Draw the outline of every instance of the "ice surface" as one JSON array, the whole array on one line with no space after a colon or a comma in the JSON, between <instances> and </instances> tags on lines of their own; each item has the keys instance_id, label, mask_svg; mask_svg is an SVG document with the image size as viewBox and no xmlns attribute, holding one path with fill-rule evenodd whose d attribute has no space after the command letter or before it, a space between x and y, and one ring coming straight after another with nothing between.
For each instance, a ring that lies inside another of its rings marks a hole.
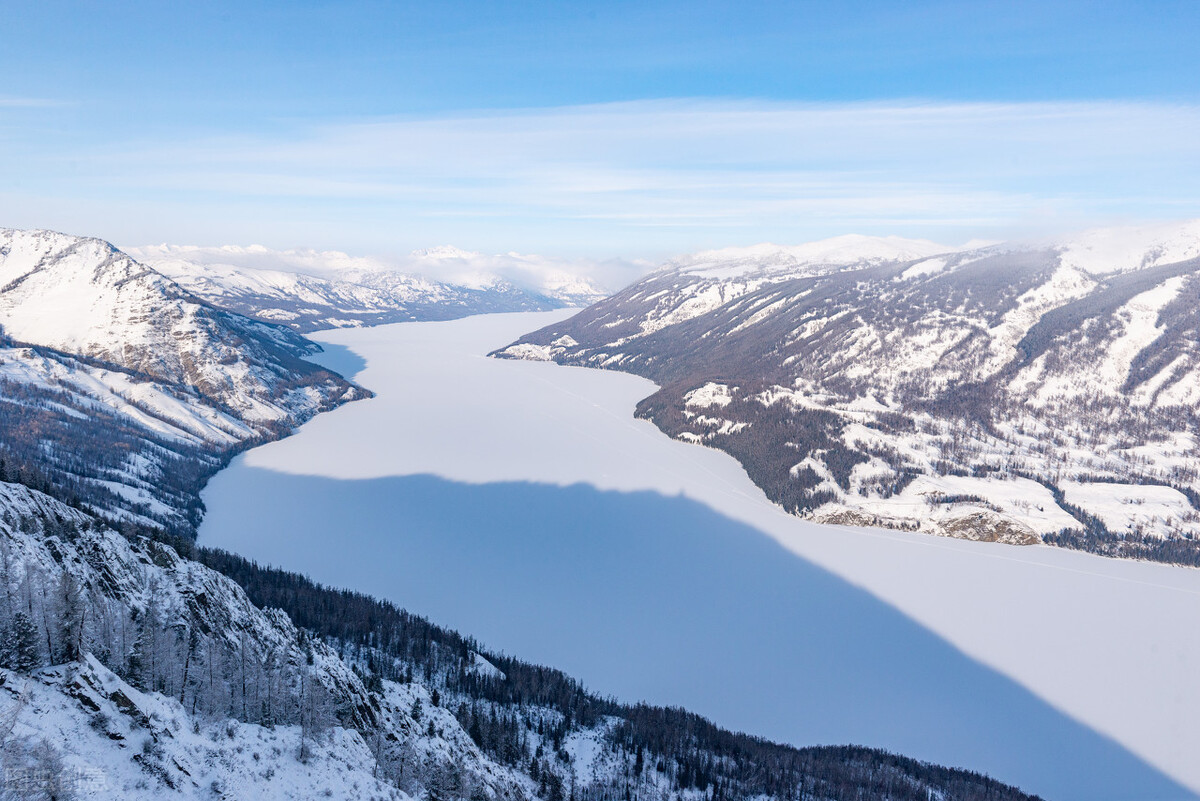
<instances>
[{"instance_id":1,"label":"ice surface","mask_svg":"<svg viewBox=\"0 0 1200 801\"><path fill-rule=\"evenodd\" d=\"M653 385L632 375L488 358L481 355L561 316L557 313L502 316L321 333L343 368L350 350L364 360L354 379L379 395L317 417L292 437L248 452L211 482L201 540L394 600L512 653L567 669L601 692L687 705L730 726L797 743L859 742L987 772L1055 798L1176 798L1182 793L1139 759L1194 788L1200 787L1200 682L1194 681L1200 664L1200 571L1101 558L1057 549L968 542L879 530L825 527L791 517L767 501L730 456L670 439L631 413Z\"/></svg>"}]
</instances>

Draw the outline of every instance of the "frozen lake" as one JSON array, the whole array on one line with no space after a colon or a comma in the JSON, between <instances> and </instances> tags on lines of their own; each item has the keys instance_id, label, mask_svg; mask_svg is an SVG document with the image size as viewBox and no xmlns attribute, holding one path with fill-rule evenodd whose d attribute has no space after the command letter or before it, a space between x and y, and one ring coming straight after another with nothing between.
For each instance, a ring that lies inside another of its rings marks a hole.
<instances>
[{"instance_id":1,"label":"frozen lake","mask_svg":"<svg viewBox=\"0 0 1200 801\"><path fill-rule=\"evenodd\" d=\"M713 450L670 440L631 412L653 385L625 374L485 358L483 354L563 315L557 311L329 332L314 336L329 348L321 360L379 395L315 418L292 437L245 453L209 484L201 542L392 600L497 649L565 669L595 690L627 700L684 705L730 727L797 744L861 743L984 772L1054 799L1192 799L1200 773L1200 571L1104 559L1055 549L972 543L884 531L816 526L784 514L766 500L733 459Z\"/></svg>"}]
</instances>

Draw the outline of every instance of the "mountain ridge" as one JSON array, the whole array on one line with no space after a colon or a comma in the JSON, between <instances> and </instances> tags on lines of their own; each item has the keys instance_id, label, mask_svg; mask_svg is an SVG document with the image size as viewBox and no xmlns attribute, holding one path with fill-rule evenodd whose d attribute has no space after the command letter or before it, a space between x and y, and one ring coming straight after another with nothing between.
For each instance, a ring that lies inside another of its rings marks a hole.
<instances>
[{"instance_id":1,"label":"mountain ridge","mask_svg":"<svg viewBox=\"0 0 1200 801\"><path fill-rule=\"evenodd\" d=\"M395 264L378 259L351 256L335 251L275 251L258 246L209 248L163 245L134 248L130 251L209 303L255 318L283 324L299 332L410 321L452 319L476 313L548 310L591 303L608 293L593 279L571 271L571 266L517 253L491 256L444 246L417 251Z\"/></svg>"},{"instance_id":2,"label":"mountain ridge","mask_svg":"<svg viewBox=\"0 0 1200 801\"><path fill-rule=\"evenodd\" d=\"M1002 244L906 259L779 263L771 251L725 252L733 260L693 272L682 258L567 320L521 338L492 355L624 370L652 379L661 386L637 411L676 438L724 449L738 459L769 496L790 511L824 522L878 525L974 538L1065 544L1110 553L1200 564L1200 515L1196 452L1200 324L1194 301L1200 286L1200 222L1144 229L1090 232L1054 245ZM1121 259L1093 243L1122 242Z\"/></svg>"},{"instance_id":3,"label":"mountain ridge","mask_svg":"<svg viewBox=\"0 0 1200 801\"><path fill-rule=\"evenodd\" d=\"M0 458L5 473L33 469L114 518L158 524L179 531L194 530L203 510L198 491L208 476L238 450L281 435L319 412L370 394L305 358L321 349L287 328L240 316L207 303L102 240L43 231L0 230L0 384Z\"/></svg>"}]
</instances>

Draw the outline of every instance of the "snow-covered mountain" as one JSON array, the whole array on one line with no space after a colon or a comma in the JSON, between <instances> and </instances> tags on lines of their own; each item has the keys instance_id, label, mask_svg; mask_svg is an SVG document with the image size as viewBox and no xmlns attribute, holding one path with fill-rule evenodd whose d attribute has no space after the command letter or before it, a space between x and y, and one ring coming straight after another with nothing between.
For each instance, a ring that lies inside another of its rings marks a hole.
<instances>
[{"instance_id":1,"label":"snow-covered mountain","mask_svg":"<svg viewBox=\"0 0 1200 801\"><path fill-rule=\"evenodd\" d=\"M243 798L264 793L273 798L333 797L350 799L404 797L435 776L456 772L457 782L493 799L533 798L530 780L486 757L449 711L432 703L428 687L390 682L369 690L361 675L327 643L298 629L283 611L257 609L236 582L145 537L127 540L79 511L20 485L0 483L0 578L9 601L0 612L7 644L0 684L6 767L23 760L32 773L29 797L43 789L50 771L75 796L101 798ZM411 774L402 785L394 774L396 760L403 759ZM29 629L38 633L36 642L20 640Z\"/></svg>"},{"instance_id":2,"label":"snow-covered mountain","mask_svg":"<svg viewBox=\"0 0 1200 801\"><path fill-rule=\"evenodd\" d=\"M597 698L557 671L481 652L472 641L367 598L318 587L297 576L258 567L221 552L203 552L239 581L141 535L121 536L91 516L22 485L0 482L0 748L5 798L153 799L192 798L490 799L508 801L651 797L668 801L759 798L796 792L802 797L841 799L1028 799L1015 789L975 773L948 769L865 748L791 748L728 732L682 710L624 706ZM289 611L254 605L243 586L284 599ZM355 637L323 636L319 628L361 633ZM298 628L290 616L303 615L310 628Z\"/></svg>"},{"instance_id":3,"label":"snow-covered mountain","mask_svg":"<svg viewBox=\"0 0 1200 801\"><path fill-rule=\"evenodd\" d=\"M608 294L596 281L580 272L589 265L573 265L514 253L495 257L444 246L415 252L395 264L331 251L275 251L257 246L208 248L161 245L129 249L133 255L213 305L263 320L284 324L300 332L416 320L451 319L477 313L544 310L589 304Z\"/></svg>"},{"instance_id":4,"label":"snow-covered mountain","mask_svg":"<svg viewBox=\"0 0 1200 801\"><path fill-rule=\"evenodd\" d=\"M212 308L160 273L137 262L104 241L43 231L0 230L0 324L9 338L24 344L43 346L114 365L161 382L193 386L204 399L225 406L250 423L294 422L341 398L347 389L346 383L302 359L319 348L288 330Z\"/></svg>"},{"instance_id":5,"label":"snow-covered mountain","mask_svg":"<svg viewBox=\"0 0 1200 801\"><path fill-rule=\"evenodd\" d=\"M1090 231L1061 241L953 250L925 242L848 237L792 248L770 246L710 252L682 258L574 317L524 337L499 355L626 370L654 379L662 389L643 402L638 411L675 437L723 449L737 457L768 495L791 511L827 522L883 525L970 538L1023 542L1052 541L1108 552L1196 563L1200 552L1190 545L1200 534L1200 220L1182 224Z\"/></svg>"},{"instance_id":6,"label":"snow-covered mountain","mask_svg":"<svg viewBox=\"0 0 1200 801\"><path fill-rule=\"evenodd\" d=\"M987 777L856 746L799 749L725 731L685 710L626 705L593 695L563 673L498 653L386 603L196 545L188 538L200 512L198 489L235 449L287 433L300 420L365 392L303 359L317 347L291 330L216 308L104 242L47 232L0 231L0 598L0 795L6 798L372 798L493 801L646 798L679 801L797 796L836 799L1025 799L1029 796Z\"/></svg>"},{"instance_id":7,"label":"snow-covered mountain","mask_svg":"<svg viewBox=\"0 0 1200 801\"><path fill-rule=\"evenodd\" d=\"M104 241L44 231L0 230L0 414L0 473L26 466L45 473L107 513L185 528L199 521L198 487L232 449L282 434L320 411L367 394L334 374L303 359L320 348L288 329L215 308Z\"/></svg>"}]
</instances>

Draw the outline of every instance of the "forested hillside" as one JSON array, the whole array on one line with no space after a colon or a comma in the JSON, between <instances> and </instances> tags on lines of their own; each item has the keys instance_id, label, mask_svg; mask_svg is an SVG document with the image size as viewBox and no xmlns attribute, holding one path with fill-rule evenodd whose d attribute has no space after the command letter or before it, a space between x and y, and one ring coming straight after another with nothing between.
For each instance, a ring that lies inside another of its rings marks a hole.
<instances>
[{"instance_id":1,"label":"forested hillside","mask_svg":"<svg viewBox=\"0 0 1200 801\"><path fill-rule=\"evenodd\" d=\"M629 799L650 793L662 798L916 799L1014 799L1030 797L979 774L935 766L880 751L854 747L794 748L723 730L685 710L631 705L595 696L562 672L491 652L471 639L361 594L322 587L293 573L262 567L157 530L127 526L122 537L92 516L19 484L0 483L0 580L6 587L0 612L0 699L15 725L2 750L6 764L30 765L43 776L59 775L71 764L100 765L102 789L127 797L222 795L235 781L264 789L331 784L330 795L391 793L439 799ZM247 765L243 749L258 749ZM32 697L41 713L28 711Z\"/></svg>"},{"instance_id":2,"label":"forested hillside","mask_svg":"<svg viewBox=\"0 0 1200 801\"><path fill-rule=\"evenodd\" d=\"M1200 565L1200 305L1200 223L1087 233L1066 241L930 254L886 240L847 237L792 249L767 247L708 252L680 259L567 320L526 336L495 355L627 371L653 379L661 387L636 410L671 436L733 454L770 498L789 511L821 522L885 526L964 538L1023 544L1045 542L1114 555Z\"/></svg>"}]
</instances>

